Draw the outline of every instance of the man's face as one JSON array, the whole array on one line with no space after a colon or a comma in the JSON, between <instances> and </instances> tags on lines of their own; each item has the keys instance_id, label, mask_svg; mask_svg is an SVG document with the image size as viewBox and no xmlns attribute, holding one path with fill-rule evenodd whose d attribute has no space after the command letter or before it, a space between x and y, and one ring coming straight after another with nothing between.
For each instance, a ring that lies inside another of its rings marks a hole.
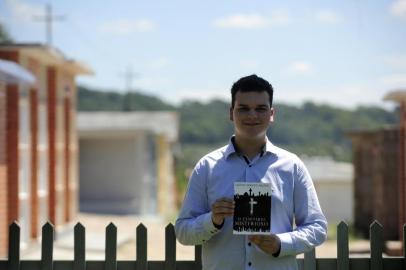
<instances>
[{"instance_id":1,"label":"man's face","mask_svg":"<svg viewBox=\"0 0 406 270\"><path fill-rule=\"evenodd\" d=\"M273 110L270 106L268 93L264 91L260 92L236 92L234 107L230 109L230 120L234 122L235 132L235 136L247 139L262 139L265 135L270 123L273 122Z\"/></svg>"}]
</instances>

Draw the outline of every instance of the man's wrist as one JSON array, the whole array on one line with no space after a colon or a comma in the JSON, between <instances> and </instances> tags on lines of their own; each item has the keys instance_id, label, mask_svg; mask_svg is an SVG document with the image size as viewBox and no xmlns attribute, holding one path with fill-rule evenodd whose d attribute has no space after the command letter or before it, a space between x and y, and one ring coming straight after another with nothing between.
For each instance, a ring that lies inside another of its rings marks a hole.
<instances>
[{"instance_id":1,"label":"man's wrist","mask_svg":"<svg viewBox=\"0 0 406 270\"><path fill-rule=\"evenodd\" d=\"M221 229L223 227L224 223L224 218L223 220L220 225L219 223L218 225L215 221L214 222L213 215L211 219L213 224L216 229Z\"/></svg>"},{"instance_id":2,"label":"man's wrist","mask_svg":"<svg viewBox=\"0 0 406 270\"><path fill-rule=\"evenodd\" d=\"M277 251L272 254L273 257L278 257L280 253L281 249L281 242L279 237L275 235L273 236L277 239L277 243L278 247Z\"/></svg>"}]
</instances>

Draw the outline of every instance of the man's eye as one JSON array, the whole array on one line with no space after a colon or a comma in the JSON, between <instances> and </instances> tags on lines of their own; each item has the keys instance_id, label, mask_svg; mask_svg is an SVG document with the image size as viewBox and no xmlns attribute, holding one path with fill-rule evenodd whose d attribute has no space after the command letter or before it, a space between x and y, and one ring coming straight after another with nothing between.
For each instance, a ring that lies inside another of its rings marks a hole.
<instances>
[{"instance_id":1,"label":"man's eye","mask_svg":"<svg viewBox=\"0 0 406 270\"><path fill-rule=\"evenodd\" d=\"M260 113L265 112L267 111L267 108L257 108L256 111L258 112L262 112Z\"/></svg>"},{"instance_id":2,"label":"man's eye","mask_svg":"<svg viewBox=\"0 0 406 270\"><path fill-rule=\"evenodd\" d=\"M241 108L238 108L238 111L241 112L245 112L249 111L249 108L243 108L245 107Z\"/></svg>"}]
</instances>

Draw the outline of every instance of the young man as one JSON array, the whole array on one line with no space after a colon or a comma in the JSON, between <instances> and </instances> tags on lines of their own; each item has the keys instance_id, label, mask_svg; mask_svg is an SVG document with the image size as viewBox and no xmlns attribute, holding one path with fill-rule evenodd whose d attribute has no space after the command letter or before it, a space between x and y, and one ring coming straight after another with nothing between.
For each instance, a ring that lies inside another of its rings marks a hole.
<instances>
[{"instance_id":1,"label":"young man","mask_svg":"<svg viewBox=\"0 0 406 270\"><path fill-rule=\"evenodd\" d=\"M175 226L176 236L180 243L188 245L202 245L202 259L203 269L223 270L230 269L297 269L296 255L308 251L324 242L327 230L327 222L321 210L310 175L300 159L295 155L272 144L266 136L267 129L274 120L273 97L273 88L267 81L255 75L240 78L231 88L232 100L230 111L230 119L234 124L235 133L229 144L205 156L197 163L191 176L183 204ZM269 183L272 189L271 228L272 234L256 236L233 235L234 182L258 182Z\"/></svg>"}]
</instances>

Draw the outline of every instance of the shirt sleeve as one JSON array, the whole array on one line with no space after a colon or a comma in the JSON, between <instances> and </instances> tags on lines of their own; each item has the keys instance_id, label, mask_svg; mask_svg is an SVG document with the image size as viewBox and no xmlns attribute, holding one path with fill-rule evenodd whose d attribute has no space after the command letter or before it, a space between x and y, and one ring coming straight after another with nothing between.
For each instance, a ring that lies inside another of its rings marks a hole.
<instances>
[{"instance_id":1,"label":"shirt sleeve","mask_svg":"<svg viewBox=\"0 0 406 270\"><path fill-rule=\"evenodd\" d=\"M208 170L204 163L199 162L196 166L190 178L184 200L178 217L175 224L175 230L176 236L179 242L185 245L200 245L206 242L214 235L220 231L219 229L214 226L211 217L211 207L209 206L206 187Z\"/></svg>"},{"instance_id":2,"label":"shirt sleeve","mask_svg":"<svg viewBox=\"0 0 406 270\"><path fill-rule=\"evenodd\" d=\"M325 241L327 233L327 221L321 209L313 183L309 173L303 164L299 164L295 171L295 184L293 192L294 202L294 213L296 228L291 232L277 234L281 241L281 247L279 257L290 255L295 255L309 251L313 248L321 244Z\"/></svg>"}]
</instances>

